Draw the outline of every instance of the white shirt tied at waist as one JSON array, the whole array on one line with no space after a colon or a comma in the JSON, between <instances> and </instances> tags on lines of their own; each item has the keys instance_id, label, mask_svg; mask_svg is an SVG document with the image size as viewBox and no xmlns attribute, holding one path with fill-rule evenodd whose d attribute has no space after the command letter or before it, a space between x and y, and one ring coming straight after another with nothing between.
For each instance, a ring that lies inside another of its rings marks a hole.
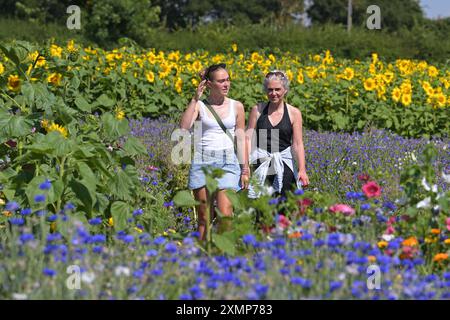
<instances>
[{"instance_id":1,"label":"white shirt tied at waist","mask_svg":"<svg viewBox=\"0 0 450 320\"><path fill-rule=\"evenodd\" d=\"M261 165L252 173L257 177L258 185L262 187L267 176L269 167L272 159L273 159L274 168L276 176L273 183L273 187L277 192L281 192L283 185L282 181L284 172L284 162L292 170L297 184L297 188L301 190L301 183L298 179L298 174L294 167L294 163L292 154L291 147L289 147L280 152L269 153L268 151L260 148L255 149L252 153L250 157L250 163L256 162L256 160L261 159L262 161ZM248 198L257 198L261 196L261 192L257 193L254 189L252 185L249 185L249 189Z\"/></svg>"}]
</instances>

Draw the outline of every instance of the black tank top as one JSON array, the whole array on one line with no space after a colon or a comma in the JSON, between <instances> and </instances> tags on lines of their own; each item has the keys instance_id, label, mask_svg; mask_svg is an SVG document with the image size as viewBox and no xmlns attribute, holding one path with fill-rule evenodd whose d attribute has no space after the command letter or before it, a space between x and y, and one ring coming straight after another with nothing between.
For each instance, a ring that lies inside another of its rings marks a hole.
<instances>
[{"instance_id":1,"label":"black tank top","mask_svg":"<svg viewBox=\"0 0 450 320\"><path fill-rule=\"evenodd\" d=\"M269 120L268 116L269 102L264 108L262 113L258 119L256 127L257 143L257 147L267 150L270 153L272 153L271 146L273 141L274 145L279 144L279 150L273 150L281 152L292 145L293 128L292 127L286 103L284 101L284 111L283 116L281 120L276 126L272 126ZM263 136L267 134L267 145L265 145ZM278 129L278 136L274 133L273 133L271 129ZM259 131L260 128L263 131Z\"/></svg>"}]
</instances>

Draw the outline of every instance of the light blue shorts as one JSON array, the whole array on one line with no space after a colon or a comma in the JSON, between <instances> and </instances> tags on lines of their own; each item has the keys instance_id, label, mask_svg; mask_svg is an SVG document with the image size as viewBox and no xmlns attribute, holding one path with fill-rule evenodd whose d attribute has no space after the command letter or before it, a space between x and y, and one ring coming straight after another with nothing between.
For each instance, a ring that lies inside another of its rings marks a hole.
<instances>
[{"instance_id":1,"label":"light blue shorts","mask_svg":"<svg viewBox=\"0 0 450 320\"><path fill-rule=\"evenodd\" d=\"M205 150L201 153L195 153L194 158L189 171L189 177L188 188L192 190L206 186L206 179L204 171L201 169L209 167L222 169L225 173L221 177L217 179L219 189L231 189L238 192L241 188L240 183L240 175L241 171L239 163L233 149L229 150Z\"/></svg>"}]
</instances>

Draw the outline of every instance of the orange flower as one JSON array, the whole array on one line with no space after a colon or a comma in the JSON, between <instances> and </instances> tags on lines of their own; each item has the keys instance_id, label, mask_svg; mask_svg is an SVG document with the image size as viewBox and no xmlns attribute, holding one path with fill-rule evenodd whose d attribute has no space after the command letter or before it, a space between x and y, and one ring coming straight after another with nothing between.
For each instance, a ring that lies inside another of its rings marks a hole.
<instances>
[{"instance_id":1,"label":"orange flower","mask_svg":"<svg viewBox=\"0 0 450 320\"><path fill-rule=\"evenodd\" d=\"M417 246L418 244L418 242L416 238L415 237L411 237L409 238L404 240L402 243L403 246L411 246L409 247Z\"/></svg>"},{"instance_id":2,"label":"orange flower","mask_svg":"<svg viewBox=\"0 0 450 320\"><path fill-rule=\"evenodd\" d=\"M431 233L436 235L440 234L441 230L440 232L440 229L431 229Z\"/></svg>"},{"instance_id":3,"label":"orange flower","mask_svg":"<svg viewBox=\"0 0 450 320\"><path fill-rule=\"evenodd\" d=\"M380 249L382 249L388 246L388 242L384 241L379 241L377 244Z\"/></svg>"},{"instance_id":4,"label":"orange flower","mask_svg":"<svg viewBox=\"0 0 450 320\"><path fill-rule=\"evenodd\" d=\"M372 255L370 255L369 257L368 255L368 260L370 263L374 263L376 261L376 257Z\"/></svg>"},{"instance_id":5,"label":"orange flower","mask_svg":"<svg viewBox=\"0 0 450 320\"><path fill-rule=\"evenodd\" d=\"M291 233L288 235L288 238L298 238L302 236L302 233L298 231Z\"/></svg>"},{"instance_id":6,"label":"orange flower","mask_svg":"<svg viewBox=\"0 0 450 320\"><path fill-rule=\"evenodd\" d=\"M435 255L433 259L434 262L440 262L444 260L448 260L448 254L444 253L439 253Z\"/></svg>"}]
</instances>

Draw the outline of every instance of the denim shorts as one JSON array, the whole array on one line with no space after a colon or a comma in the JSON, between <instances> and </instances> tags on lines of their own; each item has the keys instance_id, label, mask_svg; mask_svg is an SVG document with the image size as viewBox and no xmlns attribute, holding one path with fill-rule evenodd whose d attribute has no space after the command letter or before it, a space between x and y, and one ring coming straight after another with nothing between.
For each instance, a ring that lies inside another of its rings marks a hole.
<instances>
[{"instance_id":1,"label":"denim shorts","mask_svg":"<svg viewBox=\"0 0 450 320\"><path fill-rule=\"evenodd\" d=\"M239 163L233 149L229 150L205 150L201 153L195 153L189 172L189 176L188 189L197 189L206 186L206 179L204 171L201 169L209 167L222 169L225 173L221 177L217 179L219 189L231 189L238 192L241 188L240 183L240 175L241 171Z\"/></svg>"}]
</instances>

